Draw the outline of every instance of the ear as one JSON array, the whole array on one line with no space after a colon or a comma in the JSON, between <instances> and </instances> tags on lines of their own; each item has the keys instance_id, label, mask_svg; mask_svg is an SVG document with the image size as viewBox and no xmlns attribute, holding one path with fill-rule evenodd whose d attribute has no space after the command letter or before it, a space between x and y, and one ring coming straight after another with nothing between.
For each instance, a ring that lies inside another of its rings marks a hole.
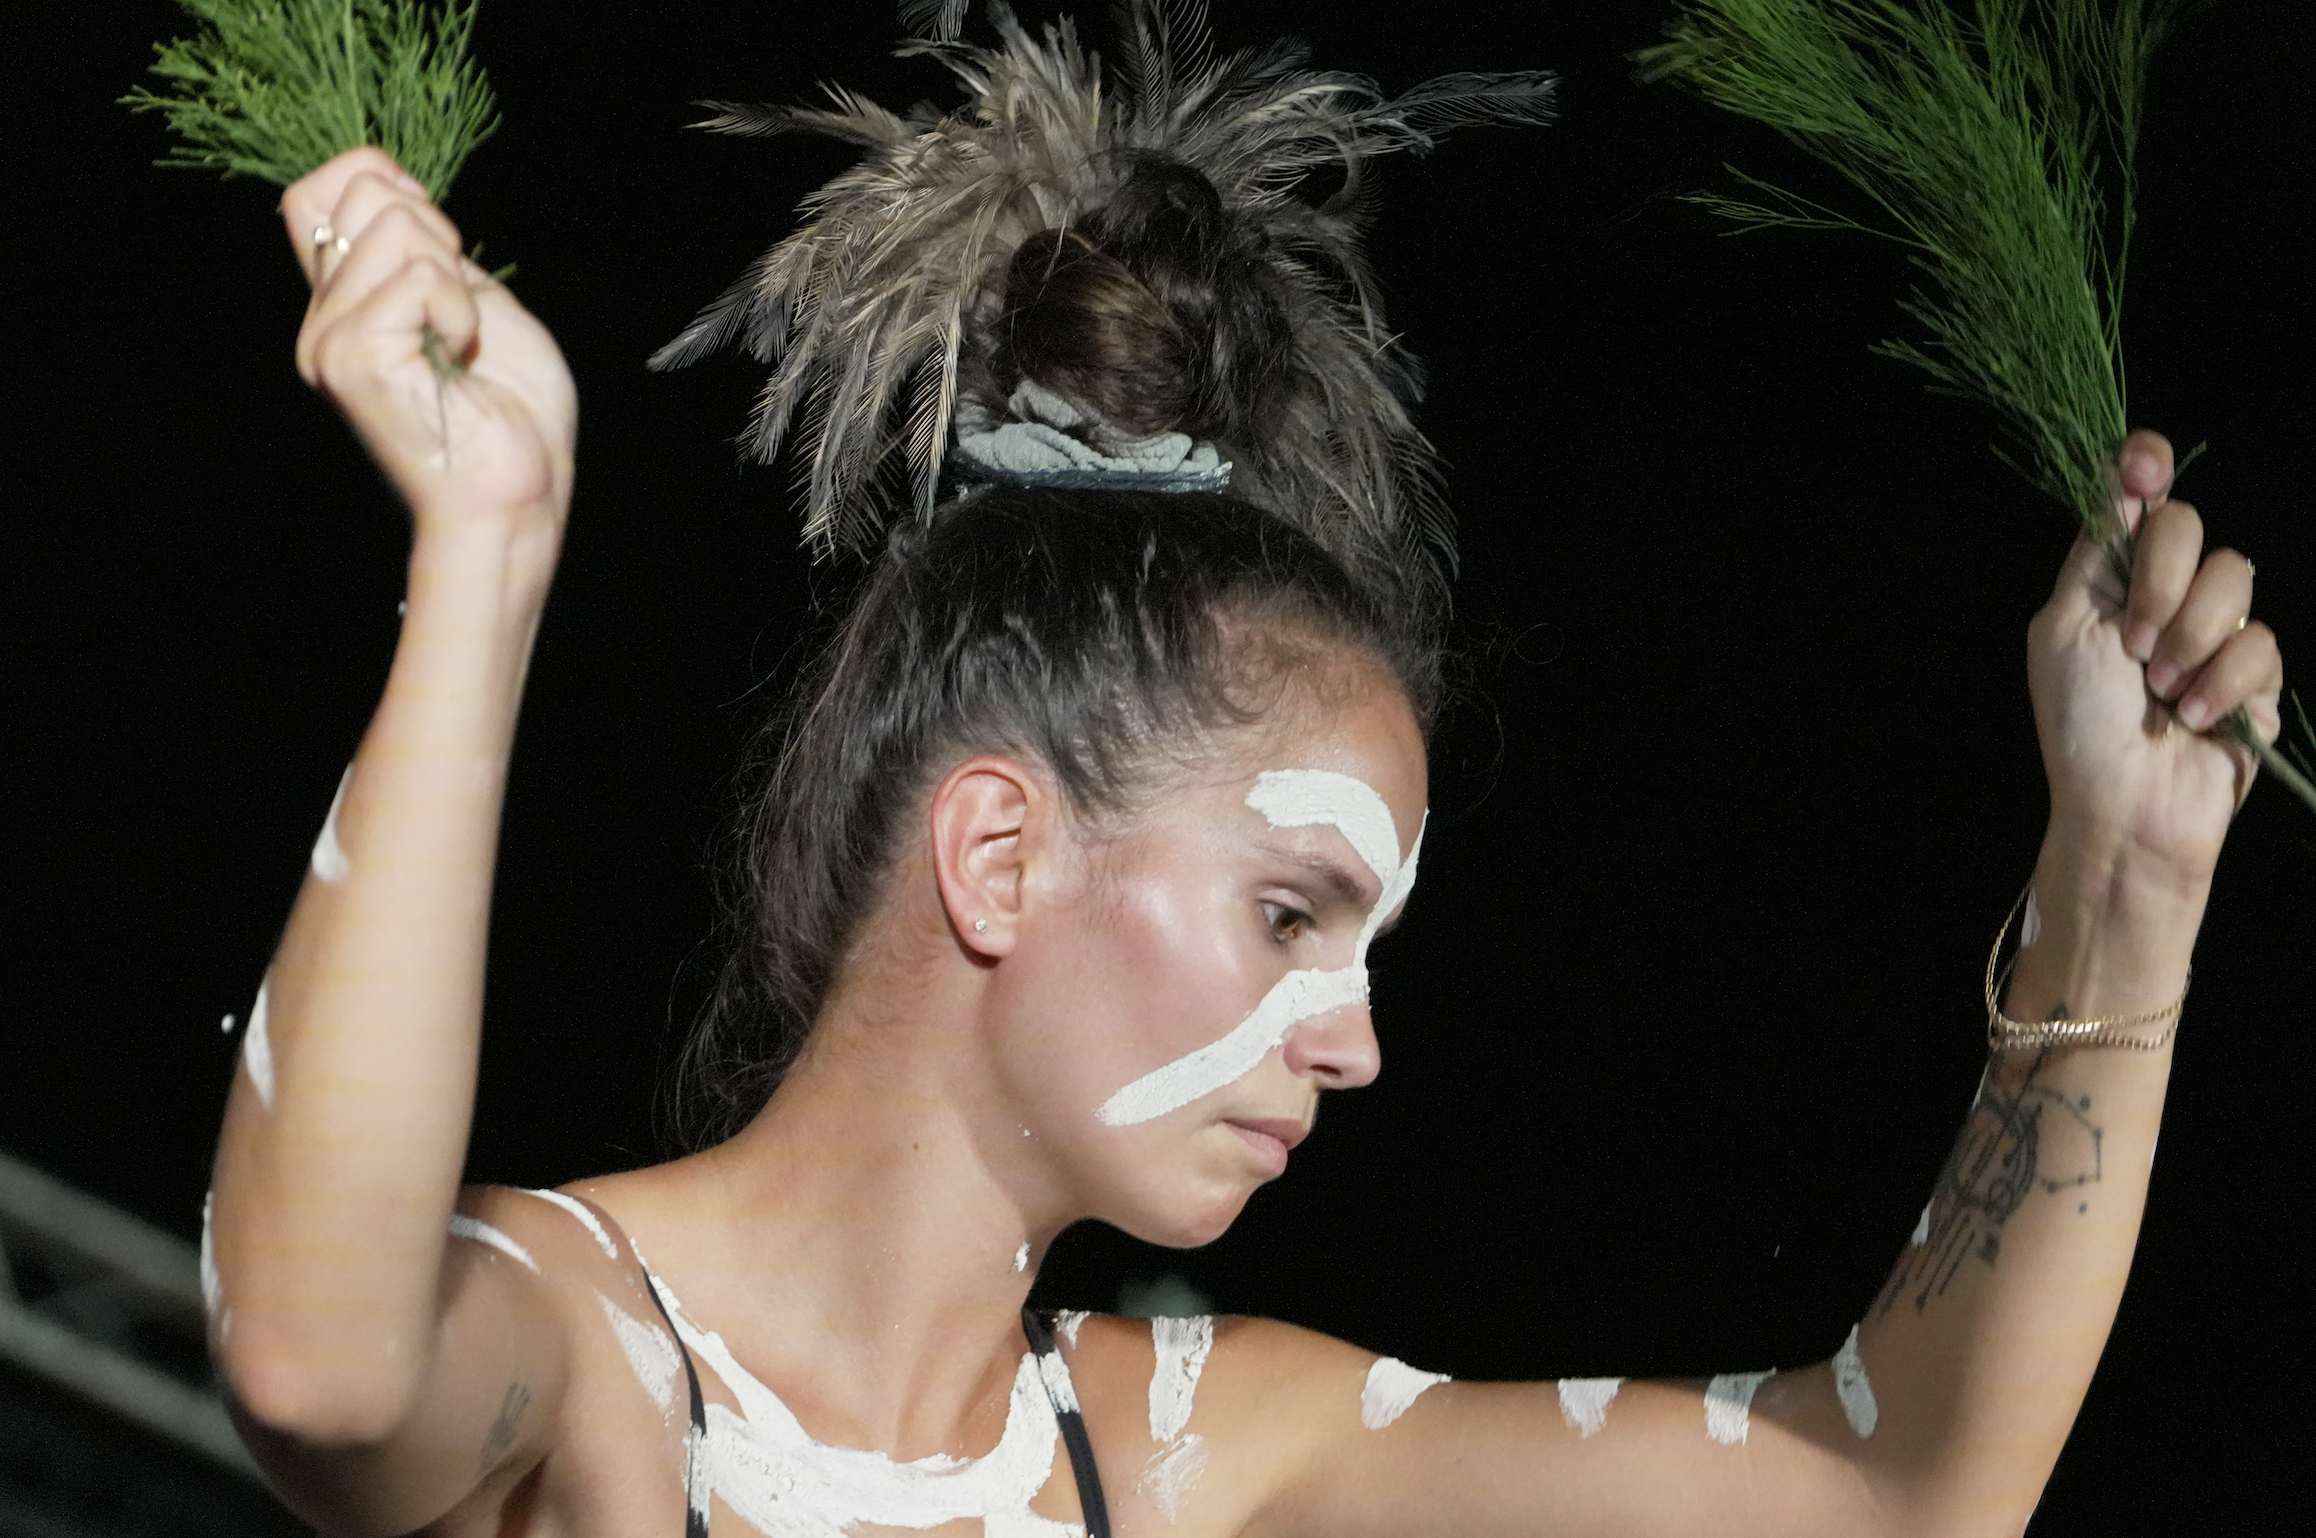
<instances>
[{"instance_id":1,"label":"ear","mask_svg":"<svg viewBox=\"0 0 2316 1538\"><path fill-rule=\"evenodd\" d=\"M1010 954L1017 939L1027 861L1053 800L1042 779L1018 760L984 754L953 767L935 789L929 803L929 833L941 898L956 938L971 955L993 961Z\"/></svg>"}]
</instances>

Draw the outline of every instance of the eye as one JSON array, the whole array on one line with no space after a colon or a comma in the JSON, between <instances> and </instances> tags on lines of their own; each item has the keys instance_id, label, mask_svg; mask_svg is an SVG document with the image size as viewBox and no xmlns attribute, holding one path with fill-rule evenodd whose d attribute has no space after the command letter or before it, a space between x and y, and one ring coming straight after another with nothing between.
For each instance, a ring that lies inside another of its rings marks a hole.
<instances>
[{"instance_id":1,"label":"eye","mask_svg":"<svg viewBox=\"0 0 2316 1538\"><path fill-rule=\"evenodd\" d=\"M1286 944L1300 937L1312 921L1310 915L1302 911L1280 903L1265 901L1260 904L1273 941Z\"/></svg>"}]
</instances>

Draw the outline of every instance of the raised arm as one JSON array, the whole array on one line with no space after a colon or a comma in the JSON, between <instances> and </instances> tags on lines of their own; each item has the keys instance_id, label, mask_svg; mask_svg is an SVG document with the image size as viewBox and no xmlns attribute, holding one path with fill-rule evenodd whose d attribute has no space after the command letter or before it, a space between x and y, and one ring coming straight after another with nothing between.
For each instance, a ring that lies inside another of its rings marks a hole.
<instances>
[{"instance_id":1,"label":"raised arm","mask_svg":"<svg viewBox=\"0 0 2316 1538\"><path fill-rule=\"evenodd\" d=\"M1299 1534L1555 1534L2016 1535L2032 1512L2086 1391L2119 1303L2136 1240L2171 1059L2163 1011L2181 997L2218 850L2254 767L2241 751L2194 732L2242 702L2271 741L2279 728L2280 654L2266 626L2247 624L2252 568L2232 550L2205 555L2195 510L2162 498L2173 468L2168 442L2139 433L2121 458L2130 518L2147 503L2129 599L2113 592L2097 551L2078 545L2029 633L2030 680L2053 807L2033 881L2032 927L2003 1007L2018 1022L2155 1019L2109 1032L2160 1045L2048 1047L1997 1051L1933 1194L1888 1283L1835 1360L1772 1376L1739 1373L1710 1383L1448 1384L1426 1390L1381 1431L1362 1424L1360 1386L1369 1357L1312 1337L1279 1337L1276 1348L1301 1355L1302 1416L1260 1415L1311 1427L1285 1490L1247 1528Z\"/></svg>"},{"instance_id":2,"label":"raised arm","mask_svg":"<svg viewBox=\"0 0 2316 1538\"><path fill-rule=\"evenodd\" d=\"M281 206L292 246L314 289L296 351L301 374L340 406L414 515L405 620L384 695L346 778L251 1018L219 1149L210 1217L214 1283L210 1335L246 1436L278 1488L307 1516L334 1531L404 1531L431 1519L537 1445L560 1387L560 1339L524 1265L470 1215L451 1239L476 1073L488 914L504 777L528 659L557 557L572 481L575 400L567 368L544 327L462 256L458 232L386 155L366 148L342 155L288 189ZM319 518L336 513L330 486L313 484L307 501Z\"/></svg>"}]
</instances>

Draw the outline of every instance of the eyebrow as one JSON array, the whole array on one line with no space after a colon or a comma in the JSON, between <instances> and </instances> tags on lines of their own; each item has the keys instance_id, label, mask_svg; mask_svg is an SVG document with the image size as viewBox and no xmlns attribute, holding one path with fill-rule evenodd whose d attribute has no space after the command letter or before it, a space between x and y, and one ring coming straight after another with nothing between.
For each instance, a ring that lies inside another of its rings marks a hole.
<instances>
[{"instance_id":1,"label":"eyebrow","mask_svg":"<svg viewBox=\"0 0 2316 1538\"><path fill-rule=\"evenodd\" d=\"M1364 881L1345 863L1324 854L1281 850L1280 854L1283 858L1312 872L1349 907L1368 908L1381 898L1381 888L1370 871Z\"/></svg>"}]
</instances>

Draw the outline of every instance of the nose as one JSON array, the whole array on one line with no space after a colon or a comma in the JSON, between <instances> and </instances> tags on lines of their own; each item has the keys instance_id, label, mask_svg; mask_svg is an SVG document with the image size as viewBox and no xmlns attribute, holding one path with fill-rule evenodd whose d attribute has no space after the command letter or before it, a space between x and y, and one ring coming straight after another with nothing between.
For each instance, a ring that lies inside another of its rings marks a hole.
<instances>
[{"instance_id":1,"label":"nose","mask_svg":"<svg viewBox=\"0 0 2316 1538\"><path fill-rule=\"evenodd\" d=\"M1297 1076L1310 1075L1324 1089L1353 1089L1372 1083L1380 1071L1380 1048L1373 1027L1370 1005L1362 1002L1297 1022L1283 1044L1284 1065Z\"/></svg>"}]
</instances>

